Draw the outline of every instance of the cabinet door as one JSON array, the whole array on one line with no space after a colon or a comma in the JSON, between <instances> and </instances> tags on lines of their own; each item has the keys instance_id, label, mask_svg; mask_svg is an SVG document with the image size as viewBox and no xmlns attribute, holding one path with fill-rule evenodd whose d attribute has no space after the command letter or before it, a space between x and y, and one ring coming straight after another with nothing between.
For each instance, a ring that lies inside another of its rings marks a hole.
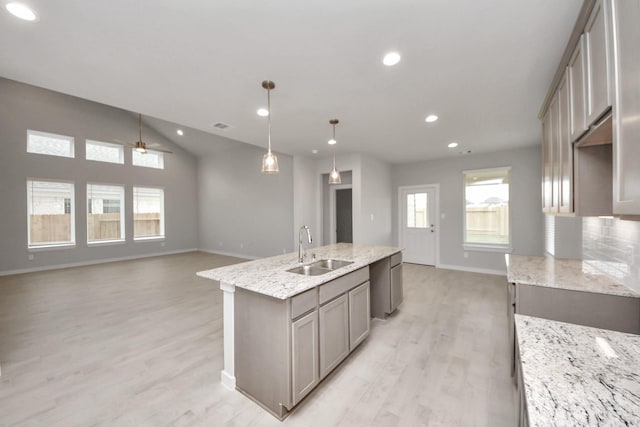
<instances>
[{"instance_id":1,"label":"cabinet door","mask_svg":"<svg viewBox=\"0 0 640 427\"><path fill-rule=\"evenodd\" d=\"M319 314L320 379L324 378L331 371L349 354L348 305L347 293L320 307Z\"/></svg>"},{"instance_id":2,"label":"cabinet door","mask_svg":"<svg viewBox=\"0 0 640 427\"><path fill-rule=\"evenodd\" d=\"M370 283L366 282L348 293L349 305L349 322L350 352L368 336L370 329Z\"/></svg>"},{"instance_id":3,"label":"cabinet door","mask_svg":"<svg viewBox=\"0 0 640 427\"><path fill-rule=\"evenodd\" d=\"M543 121L543 169L542 174L543 180L542 184L543 202L543 212L548 213L557 213L557 181L554 179L557 174L557 164L558 116L557 96L553 96Z\"/></svg>"},{"instance_id":4,"label":"cabinet door","mask_svg":"<svg viewBox=\"0 0 640 427\"><path fill-rule=\"evenodd\" d=\"M609 12L608 8L609 0L598 0L595 5L585 28L584 35L586 55L587 97L587 126L592 125L611 106L610 87L610 43Z\"/></svg>"},{"instance_id":5,"label":"cabinet door","mask_svg":"<svg viewBox=\"0 0 640 427\"><path fill-rule=\"evenodd\" d=\"M391 310L392 312L400 305L403 300L403 288L402 267L402 263L390 269L391 271Z\"/></svg>"},{"instance_id":6,"label":"cabinet door","mask_svg":"<svg viewBox=\"0 0 640 427\"><path fill-rule=\"evenodd\" d=\"M623 215L640 215L640 156L640 89L640 49L638 45L640 40L640 0L625 0L612 2L614 57L614 76L613 137L613 213Z\"/></svg>"},{"instance_id":7,"label":"cabinet door","mask_svg":"<svg viewBox=\"0 0 640 427\"><path fill-rule=\"evenodd\" d=\"M314 311L292 323L292 377L293 405L297 404L303 398L315 387L319 380L318 373L318 312Z\"/></svg>"},{"instance_id":8,"label":"cabinet door","mask_svg":"<svg viewBox=\"0 0 640 427\"><path fill-rule=\"evenodd\" d=\"M569 60L568 69L570 89L570 103L571 107L570 122L571 141L574 142L587 130L586 119L586 107L585 74L584 51L583 47L584 41L584 34L580 39L573 54Z\"/></svg>"},{"instance_id":9,"label":"cabinet door","mask_svg":"<svg viewBox=\"0 0 640 427\"><path fill-rule=\"evenodd\" d=\"M568 77L566 73L558 85L557 94L558 120L558 133L556 154L558 154L555 164L554 189L557 189L557 210L561 213L569 213L573 212L573 152L570 137L570 105Z\"/></svg>"}]
</instances>

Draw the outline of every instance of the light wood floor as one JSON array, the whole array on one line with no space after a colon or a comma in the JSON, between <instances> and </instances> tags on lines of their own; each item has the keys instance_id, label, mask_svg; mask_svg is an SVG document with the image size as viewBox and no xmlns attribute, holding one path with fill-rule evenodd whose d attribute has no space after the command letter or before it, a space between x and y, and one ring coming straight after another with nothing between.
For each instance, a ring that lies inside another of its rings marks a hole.
<instances>
[{"instance_id":1,"label":"light wood floor","mask_svg":"<svg viewBox=\"0 0 640 427\"><path fill-rule=\"evenodd\" d=\"M218 380L222 364L222 294L214 282L194 276L196 271L232 263L238 259L201 253L191 253L0 278L0 426L269 426L513 426L516 413L508 366L505 277L451 271L404 264L405 300L395 316L373 323L371 336L282 423L239 393L225 389Z\"/></svg>"}]
</instances>

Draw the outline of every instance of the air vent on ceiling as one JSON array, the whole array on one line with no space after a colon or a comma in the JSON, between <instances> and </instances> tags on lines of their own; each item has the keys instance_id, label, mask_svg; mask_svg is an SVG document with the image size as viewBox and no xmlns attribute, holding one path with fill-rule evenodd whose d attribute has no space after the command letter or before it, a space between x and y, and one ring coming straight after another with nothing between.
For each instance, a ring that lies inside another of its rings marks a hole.
<instances>
[{"instance_id":1,"label":"air vent on ceiling","mask_svg":"<svg viewBox=\"0 0 640 427\"><path fill-rule=\"evenodd\" d=\"M210 125L214 128L222 130L226 130L230 128L232 128L232 126L226 123L222 122L215 122Z\"/></svg>"}]
</instances>

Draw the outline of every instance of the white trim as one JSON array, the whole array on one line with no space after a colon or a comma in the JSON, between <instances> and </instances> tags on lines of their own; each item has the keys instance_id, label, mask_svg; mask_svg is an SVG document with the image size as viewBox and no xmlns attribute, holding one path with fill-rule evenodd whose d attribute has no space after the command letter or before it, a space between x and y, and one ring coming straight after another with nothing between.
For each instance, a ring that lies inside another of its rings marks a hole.
<instances>
[{"instance_id":1,"label":"white trim","mask_svg":"<svg viewBox=\"0 0 640 427\"><path fill-rule=\"evenodd\" d=\"M115 262L147 258L151 257L168 255L201 251L196 248L194 248L180 250L163 252L140 255L135 255L123 257L112 258L71 263L60 264L54 265L22 269L0 271L0 276L4 276L42 271L55 270L74 267L93 265Z\"/></svg>"},{"instance_id":2,"label":"white trim","mask_svg":"<svg viewBox=\"0 0 640 427\"><path fill-rule=\"evenodd\" d=\"M336 210L336 190L348 189L352 189L352 207L353 205L353 184L341 184L337 185L331 184L329 186L330 195L329 200L330 219L329 223L330 231L330 243L335 244L337 240ZM352 215L352 230L353 228L353 213Z\"/></svg>"},{"instance_id":3,"label":"white trim","mask_svg":"<svg viewBox=\"0 0 640 427\"><path fill-rule=\"evenodd\" d=\"M440 262L440 200L439 202L440 186L438 182L433 184L398 186L398 246L403 248L402 236L403 222L403 204L404 204L402 195L403 191L409 190L428 189L433 189L435 193L435 211L433 221L434 219L435 233L435 265L438 266Z\"/></svg>"},{"instance_id":4,"label":"white trim","mask_svg":"<svg viewBox=\"0 0 640 427\"><path fill-rule=\"evenodd\" d=\"M452 270L478 273L495 275L506 276L507 274L506 270L500 270L480 268L475 267L461 266L444 264L436 265L436 268Z\"/></svg>"},{"instance_id":5,"label":"white trim","mask_svg":"<svg viewBox=\"0 0 640 427\"><path fill-rule=\"evenodd\" d=\"M236 253L220 251L213 250L202 248L198 249L198 251L199 251L211 254L218 255L228 256L238 258L250 260L254 260L262 258L262 257Z\"/></svg>"},{"instance_id":6,"label":"white trim","mask_svg":"<svg viewBox=\"0 0 640 427\"><path fill-rule=\"evenodd\" d=\"M463 249L466 251L492 252L503 253L512 253L513 248L511 246L505 245L477 244L479 243L463 243Z\"/></svg>"},{"instance_id":7,"label":"white trim","mask_svg":"<svg viewBox=\"0 0 640 427\"><path fill-rule=\"evenodd\" d=\"M230 389L234 390L236 386L235 369L235 317L234 313L235 309L235 285L221 281L220 288L223 292L223 369L221 372L221 381L224 386Z\"/></svg>"}]
</instances>

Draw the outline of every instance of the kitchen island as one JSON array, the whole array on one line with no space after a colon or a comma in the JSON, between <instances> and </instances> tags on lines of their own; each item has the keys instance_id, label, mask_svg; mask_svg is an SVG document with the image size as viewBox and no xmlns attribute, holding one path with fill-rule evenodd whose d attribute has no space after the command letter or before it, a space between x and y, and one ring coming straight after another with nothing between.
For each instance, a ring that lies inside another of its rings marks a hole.
<instances>
[{"instance_id":1,"label":"kitchen island","mask_svg":"<svg viewBox=\"0 0 640 427\"><path fill-rule=\"evenodd\" d=\"M637 369L640 364L640 336L526 316L516 315L518 373L520 386L520 426L607 426L640 425L640 374Z\"/></svg>"},{"instance_id":2,"label":"kitchen island","mask_svg":"<svg viewBox=\"0 0 640 427\"><path fill-rule=\"evenodd\" d=\"M295 252L200 272L199 276L220 282L223 298L224 368L221 374L222 383L229 388L241 391L281 420L330 372L342 362L368 335L370 316L383 318L392 313L402 300L401 248L341 243L307 250L310 260L303 265L320 265L328 268L321 270L314 268L314 275L299 274L288 270L300 269L301 265ZM322 260L340 260L334 266Z\"/></svg>"}]
</instances>

